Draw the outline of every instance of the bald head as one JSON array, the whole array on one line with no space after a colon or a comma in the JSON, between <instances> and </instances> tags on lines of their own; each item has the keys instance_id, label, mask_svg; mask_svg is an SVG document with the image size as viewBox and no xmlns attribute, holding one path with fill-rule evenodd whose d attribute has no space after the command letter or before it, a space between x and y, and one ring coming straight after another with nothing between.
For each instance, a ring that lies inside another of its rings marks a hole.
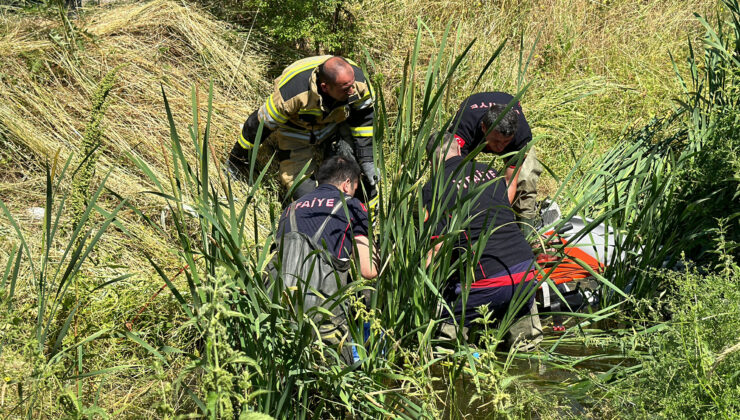
<instances>
[{"instance_id":1,"label":"bald head","mask_svg":"<svg viewBox=\"0 0 740 420\"><path fill-rule=\"evenodd\" d=\"M339 56L333 56L320 65L318 75L320 81L327 83L336 83L337 79L350 74L354 77L354 72L350 64L343 58Z\"/></svg>"},{"instance_id":2,"label":"bald head","mask_svg":"<svg viewBox=\"0 0 740 420\"><path fill-rule=\"evenodd\" d=\"M318 70L318 78L320 90L338 101L344 101L354 94L354 86L355 82L354 69L343 57L335 56L330 58L321 65Z\"/></svg>"}]
</instances>

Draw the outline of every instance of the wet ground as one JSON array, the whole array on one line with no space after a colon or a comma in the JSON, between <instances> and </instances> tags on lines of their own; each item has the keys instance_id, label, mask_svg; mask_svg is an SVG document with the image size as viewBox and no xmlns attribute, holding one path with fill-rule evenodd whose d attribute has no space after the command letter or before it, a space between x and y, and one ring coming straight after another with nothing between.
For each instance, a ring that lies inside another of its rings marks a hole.
<instances>
[{"instance_id":1,"label":"wet ground","mask_svg":"<svg viewBox=\"0 0 740 420\"><path fill-rule=\"evenodd\" d=\"M564 418L581 416L585 414L590 403L586 393L589 383L588 378L597 375L603 376L621 369L633 366L635 362L624 354L609 338L609 328L582 331L588 336L597 337L588 341L593 344L585 345L584 340L568 332L554 332L546 326L544 339L536 351L511 354L501 352L496 353L499 371L494 375L501 375L500 382L505 382L507 377L516 377L517 381L525 383L545 399L551 399ZM476 419L490 419L495 417L492 409L486 407L487 400L495 399L495 395L477 396L476 387L468 372L456 381L454 388L456 404L450 404L463 409L457 413L459 418ZM483 372L491 369L490 365L485 367L486 361L478 359L479 370ZM548 325L549 317L543 317L543 326ZM439 391L446 391L445 386L440 384Z\"/></svg>"}]
</instances>

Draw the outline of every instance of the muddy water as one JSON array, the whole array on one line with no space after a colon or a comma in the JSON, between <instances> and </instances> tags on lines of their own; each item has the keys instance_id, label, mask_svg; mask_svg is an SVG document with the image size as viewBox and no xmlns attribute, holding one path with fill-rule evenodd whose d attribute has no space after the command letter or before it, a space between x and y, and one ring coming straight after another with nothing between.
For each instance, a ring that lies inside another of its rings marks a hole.
<instances>
[{"instance_id":1,"label":"muddy water","mask_svg":"<svg viewBox=\"0 0 740 420\"><path fill-rule=\"evenodd\" d=\"M558 410L564 418L585 414L588 405L581 391L576 384L585 380L589 375L606 373L616 366L623 367L634 365L634 361L624 356L618 347L587 346L572 340L560 343L553 349L559 335L551 333L546 337L539 349L530 353L522 353L515 355L510 367L505 373L504 377L516 376L518 381L528 383L546 399L551 398L554 404L559 404ZM457 409L456 417L470 419L491 419L496 417L493 409L484 407L488 401L474 398L476 393L475 385L468 375L457 380L454 387L455 404L446 404ZM507 353L497 352L497 359L502 362L507 359ZM450 418L449 413L445 413L445 418ZM440 391L445 391L441 386Z\"/></svg>"}]
</instances>

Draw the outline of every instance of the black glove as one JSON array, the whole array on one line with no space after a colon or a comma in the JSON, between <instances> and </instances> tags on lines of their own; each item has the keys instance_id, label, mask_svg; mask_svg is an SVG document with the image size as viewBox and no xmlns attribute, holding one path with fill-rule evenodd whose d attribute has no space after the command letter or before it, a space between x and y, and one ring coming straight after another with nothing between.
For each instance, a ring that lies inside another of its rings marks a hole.
<instances>
[{"instance_id":1,"label":"black glove","mask_svg":"<svg viewBox=\"0 0 740 420\"><path fill-rule=\"evenodd\" d=\"M232 180L248 183L249 179L251 156L252 149L246 149L241 146L239 142L236 142L231 151L228 159L226 163L225 172Z\"/></svg>"},{"instance_id":2,"label":"black glove","mask_svg":"<svg viewBox=\"0 0 740 420\"><path fill-rule=\"evenodd\" d=\"M364 162L360 164L362 170L365 175L367 181L366 186L366 190L368 201L368 207L373 210L374 210L378 202L378 192L377 185L380 178L373 162L369 161L370 162Z\"/></svg>"}]
</instances>

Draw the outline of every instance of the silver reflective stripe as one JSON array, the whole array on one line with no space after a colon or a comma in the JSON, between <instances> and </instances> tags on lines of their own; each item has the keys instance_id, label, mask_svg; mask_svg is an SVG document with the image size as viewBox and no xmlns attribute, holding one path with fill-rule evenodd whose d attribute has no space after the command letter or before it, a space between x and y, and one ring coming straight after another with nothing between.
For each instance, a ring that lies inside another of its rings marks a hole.
<instances>
[{"instance_id":1,"label":"silver reflective stripe","mask_svg":"<svg viewBox=\"0 0 740 420\"><path fill-rule=\"evenodd\" d=\"M283 136L295 139L310 141L311 139L311 131L297 131L293 129L286 127L281 127L280 134ZM316 141L321 141L328 137L335 131L337 123L332 123L326 127L321 130L314 131Z\"/></svg>"},{"instance_id":2,"label":"silver reflective stripe","mask_svg":"<svg viewBox=\"0 0 740 420\"><path fill-rule=\"evenodd\" d=\"M294 132L283 130L281 130L279 134L285 137L306 141L310 141L310 133L302 133Z\"/></svg>"},{"instance_id":3,"label":"silver reflective stripe","mask_svg":"<svg viewBox=\"0 0 740 420\"><path fill-rule=\"evenodd\" d=\"M277 129L279 124L276 120L271 117L267 110L265 105L259 108L258 116L259 120L263 122L266 127L273 131Z\"/></svg>"},{"instance_id":4,"label":"silver reflective stripe","mask_svg":"<svg viewBox=\"0 0 740 420\"><path fill-rule=\"evenodd\" d=\"M372 106L373 105L373 101L372 97L365 100L365 101L353 103L352 107L356 109L365 109Z\"/></svg>"},{"instance_id":5,"label":"silver reflective stripe","mask_svg":"<svg viewBox=\"0 0 740 420\"><path fill-rule=\"evenodd\" d=\"M330 123L323 128L319 130L315 130L314 132L317 138L317 139L321 139L327 136L332 133L336 130L337 123Z\"/></svg>"},{"instance_id":6,"label":"silver reflective stripe","mask_svg":"<svg viewBox=\"0 0 740 420\"><path fill-rule=\"evenodd\" d=\"M313 130L316 138L321 138L325 137L329 134L333 133L336 129L337 123L331 123L320 129ZM285 125L280 125L281 132L304 133L310 134L311 130L307 129L298 129L298 128Z\"/></svg>"}]
</instances>

